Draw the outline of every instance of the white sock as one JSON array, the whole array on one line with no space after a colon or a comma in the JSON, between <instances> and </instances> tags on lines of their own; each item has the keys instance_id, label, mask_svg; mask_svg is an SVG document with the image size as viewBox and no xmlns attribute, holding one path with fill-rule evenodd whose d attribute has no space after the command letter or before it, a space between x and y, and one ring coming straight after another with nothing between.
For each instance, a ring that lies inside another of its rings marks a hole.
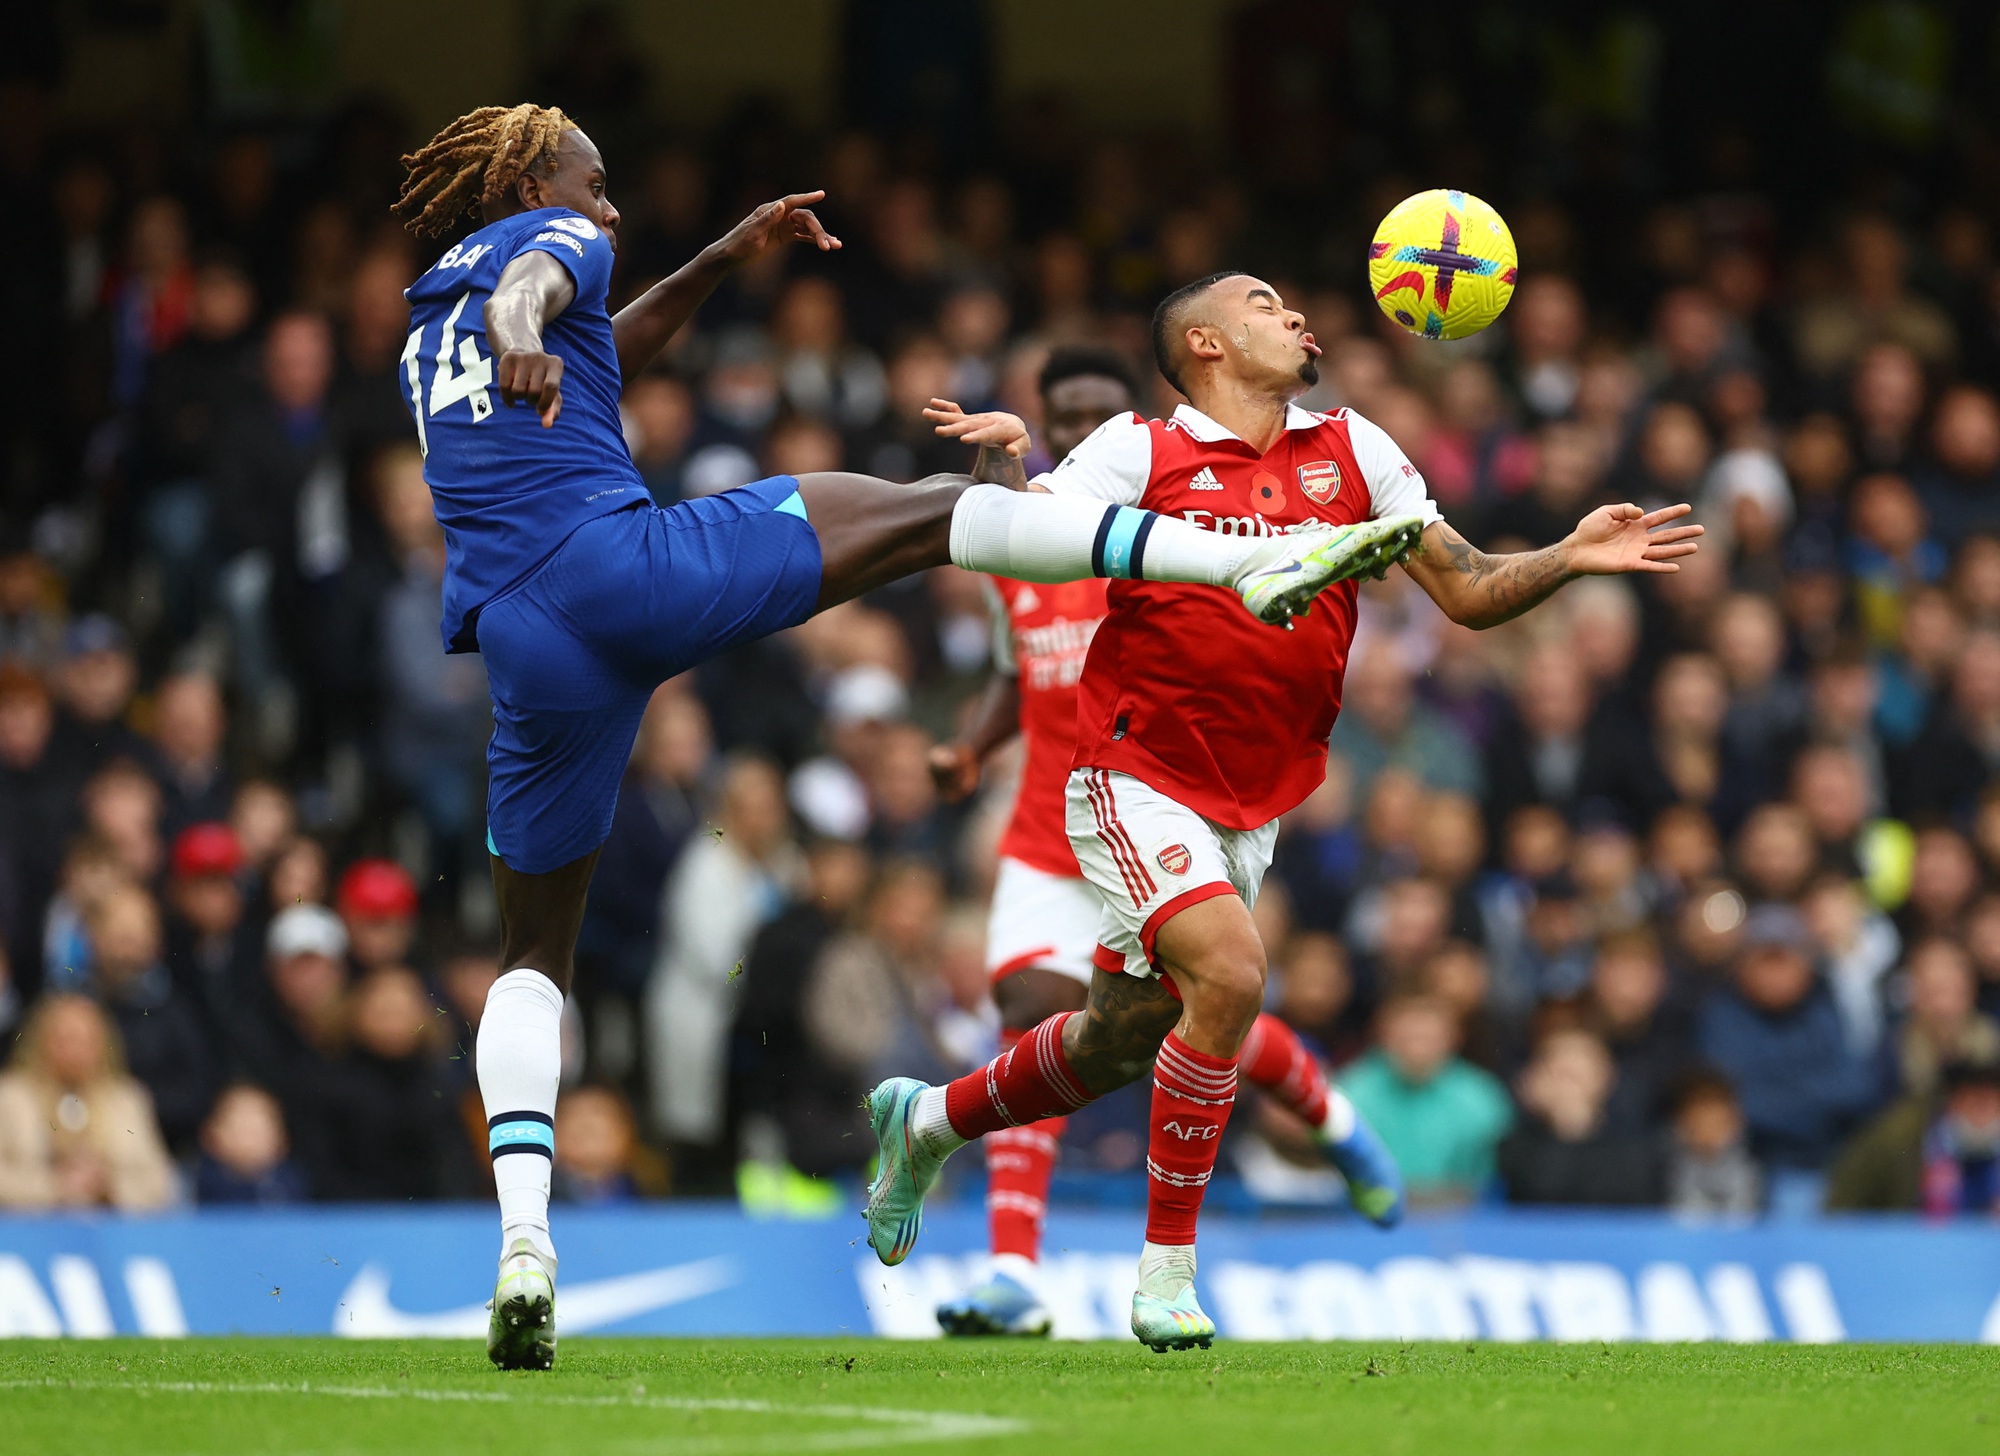
<instances>
[{"instance_id":1,"label":"white sock","mask_svg":"<svg viewBox=\"0 0 2000 1456\"><path fill-rule=\"evenodd\" d=\"M1035 1260L1019 1253L1001 1253L993 1255L993 1265L995 1274L1003 1274L1032 1290L1037 1288L1037 1265Z\"/></svg>"},{"instance_id":2,"label":"white sock","mask_svg":"<svg viewBox=\"0 0 2000 1456\"><path fill-rule=\"evenodd\" d=\"M1352 1103L1338 1087L1329 1086L1326 1113L1320 1128L1320 1135L1326 1141L1337 1144L1345 1141L1353 1132L1357 1123L1358 1114Z\"/></svg>"},{"instance_id":3,"label":"white sock","mask_svg":"<svg viewBox=\"0 0 2000 1456\"><path fill-rule=\"evenodd\" d=\"M476 1069L490 1131L489 1135L502 1221L502 1253L518 1238L527 1238L552 1261L554 1256L548 1218L553 1152L553 1121L561 1072L561 1024L563 998L553 981L536 970L514 969L498 978L489 992L476 1037Z\"/></svg>"},{"instance_id":4,"label":"white sock","mask_svg":"<svg viewBox=\"0 0 2000 1456\"><path fill-rule=\"evenodd\" d=\"M941 1159L968 1142L953 1129L946 1112L946 1089L942 1086L930 1086L919 1095L910 1115L911 1135L928 1151Z\"/></svg>"},{"instance_id":5,"label":"white sock","mask_svg":"<svg viewBox=\"0 0 2000 1456\"><path fill-rule=\"evenodd\" d=\"M961 568L1032 582L1054 583L1099 576L1232 586L1253 556L1269 555L1274 538L1220 534L1151 512L1083 497L1012 491L998 485L976 484L962 492L954 510L950 535L951 558Z\"/></svg>"},{"instance_id":6,"label":"white sock","mask_svg":"<svg viewBox=\"0 0 2000 1456\"><path fill-rule=\"evenodd\" d=\"M1172 1300L1193 1283L1196 1270L1195 1246L1190 1244L1182 1246L1160 1245L1148 1241L1143 1244L1136 1288L1138 1292L1164 1299Z\"/></svg>"}]
</instances>

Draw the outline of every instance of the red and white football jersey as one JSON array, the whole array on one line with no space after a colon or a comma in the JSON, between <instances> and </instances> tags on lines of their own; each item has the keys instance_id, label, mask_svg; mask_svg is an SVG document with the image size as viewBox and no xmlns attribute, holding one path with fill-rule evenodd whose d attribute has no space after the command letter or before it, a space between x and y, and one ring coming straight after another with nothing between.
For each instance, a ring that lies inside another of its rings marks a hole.
<instances>
[{"instance_id":1,"label":"red and white football jersey","mask_svg":"<svg viewBox=\"0 0 2000 1456\"><path fill-rule=\"evenodd\" d=\"M1074 766L1122 770L1228 829L1255 829L1296 806L1320 783L1356 620L1357 584L1349 580L1326 589L1291 633L1259 623L1226 588L1117 579L1109 584L1109 614L1092 642L1080 685ZM1264 454L1187 404L1165 422L1127 415L1108 421L1039 482L1056 492L1081 494L1148 509L1224 533L1274 535L1315 524L1342 525L1381 516L1410 514L1439 519L1422 477L1385 431L1346 409L1323 415L1291 406L1281 438Z\"/></svg>"},{"instance_id":2,"label":"red and white football jersey","mask_svg":"<svg viewBox=\"0 0 2000 1456\"><path fill-rule=\"evenodd\" d=\"M1021 700L1020 727L1026 745L1019 795L998 853L1052 874L1074 877L1081 873L1065 829L1065 787L1075 749L1077 729L1077 689L1091 641L1107 613L1106 580L1093 578L1050 586L993 578L1005 611L1003 651L1018 674Z\"/></svg>"}]
</instances>

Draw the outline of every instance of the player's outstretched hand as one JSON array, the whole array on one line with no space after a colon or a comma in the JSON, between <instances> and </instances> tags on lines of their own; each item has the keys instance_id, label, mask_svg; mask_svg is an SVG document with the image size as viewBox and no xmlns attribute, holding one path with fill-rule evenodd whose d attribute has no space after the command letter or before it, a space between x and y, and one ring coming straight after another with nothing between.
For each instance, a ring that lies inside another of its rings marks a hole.
<instances>
[{"instance_id":1,"label":"player's outstretched hand","mask_svg":"<svg viewBox=\"0 0 2000 1456\"><path fill-rule=\"evenodd\" d=\"M747 264L788 241L809 241L822 252L838 251L843 245L839 239L827 232L810 208L810 204L823 200L826 195L823 190L793 194L760 206L721 239L716 247L733 264Z\"/></svg>"},{"instance_id":2,"label":"player's outstretched hand","mask_svg":"<svg viewBox=\"0 0 2000 1456\"><path fill-rule=\"evenodd\" d=\"M1030 449L1031 439L1027 426L1018 416L1000 411L967 414L956 402L934 397L922 415L934 423L937 434L942 437L961 440L972 445L1002 449L1011 457L1019 459Z\"/></svg>"},{"instance_id":3,"label":"player's outstretched hand","mask_svg":"<svg viewBox=\"0 0 2000 1456\"><path fill-rule=\"evenodd\" d=\"M1628 503L1601 507L1583 519L1569 538L1569 565L1575 573L1591 575L1636 572L1678 572L1678 558L1693 555L1699 548L1697 538L1705 533L1701 524L1668 525L1692 512L1685 502L1648 513Z\"/></svg>"},{"instance_id":4,"label":"player's outstretched hand","mask_svg":"<svg viewBox=\"0 0 2000 1456\"><path fill-rule=\"evenodd\" d=\"M544 428L550 428L559 416L561 408L560 382L564 371L564 362L560 357L540 351L510 350L501 355L498 363L497 380L503 403L509 407L526 403L538 413Z\"/></svg>"},{"instance_id":5,"label":"player's outstretched hand","mask_svg":"<svg viewBox=\"0 0 2000 1456\"><path fill-rule=\"evenodd\" d=\"M970 796L978 787L980 776L980 762L969 746L956 742L937 745L930 750L928 758L929 769L941 797L948 802L958 802Z\"/></svg>"}]
</instances>

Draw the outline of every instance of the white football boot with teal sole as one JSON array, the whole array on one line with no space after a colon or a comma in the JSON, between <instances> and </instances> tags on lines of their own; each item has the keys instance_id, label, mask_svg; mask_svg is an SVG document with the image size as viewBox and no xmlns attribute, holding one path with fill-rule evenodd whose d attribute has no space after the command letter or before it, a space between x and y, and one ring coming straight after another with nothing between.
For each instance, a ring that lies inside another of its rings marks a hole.
<instances>
[{"instance_id":1,"label":"white football boot with teal sole","mask_svg":"<svg viewBox=\"0 0 2000 1456\"><path fill-rule=\"evenodd\" d=\"M909 1123L918 1097L929 1085L914 1078L898 1077L881 1082L869 1095L867 1103L879 1150L878 1168L865 1208L869 1243L885 1266L900 1264L913 1248L922 1229L923 1199L937 1180L944 1158L922 1147L914 1137Z\"/></svg>"},{"instance_id":2,"label":"white football boot with teal sole","mask_svg":"<svg viewBox=\"0 0 2000 1456\"><path fill-rule=\"evenodd\" d=\"M996 1271L990 1279L958 1299L939 1305L935 1316L946 1335L965 1337L986 1336L1048 1337L1052 1329L1052 1315L1033 1290L1008 1274Z\"/></svg>"},{"instance_id":3,"label":"white football boot with teal sole","mask_svg":"<svg viewBox=\"0 0 2000 1456\"><path fill-rule=\"evenodd\" d=\"M1358 522L1328 530L1302 531L1271 539L1267 549L1253 555L1234 584L1247 609L1262 622L1289 627L1292 617L1306 615L1315 596L1330 585L1356 577L1381 578L1390 566L1406 559L1419 546L1426 521L1421 516L1410 514Z\"/></svg>"},{"instance_id":4,"label":"white football boot with teal sole","mask_svg":"<svg viewBox=\"0 0 2000 1456\"><path fill-rule=\"evenodd\" d=\"M1171 1299L1138 1292L1133 1297L1131 1324L1134 1335L1155 1352L1210 1347L1217 1333L1215 1323L1201 1308L1192 1282Z\"/></svg>"},{"instance_id":5,"label":"white football boot with teal sole","mask_svg":"<svg viewBox=\"0 0 2000 1456\"><path fill-rule=\"evenodd\" d=\"M553 1365L557 1346L554 1303L555 1260L524 1238L515 1240L501 1260L498 1281L491 1301L487 1349L490 1361L501 1370L550 1370Z\"/></svg>"}]
</instances>

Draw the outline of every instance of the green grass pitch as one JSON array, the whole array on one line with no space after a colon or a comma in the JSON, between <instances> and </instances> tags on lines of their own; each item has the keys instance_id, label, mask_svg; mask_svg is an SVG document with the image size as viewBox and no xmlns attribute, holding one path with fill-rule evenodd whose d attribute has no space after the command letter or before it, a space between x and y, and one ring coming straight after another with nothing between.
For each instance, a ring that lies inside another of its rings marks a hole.
<instances>
[{"instance_id":1,"label":"green grass pitch","mask_svg":"<svg viewBox=\"0 0 2000 1456\"><path fill-rule=\"evenodd\" d=\"M863 1339L653 1340L598 1338L566 1342L553 1375L495 1374L471 1343L309 1340L0 1341L0 1449L54 1456L157 1453L202 1456L530 1453L534 1456L904 1450L1078 1456L1094 1453L1370 1453L1668 1456L2000 1452L2000 1349L1954 1346L1230 1345L1166 1357L1124 1344L888 1343Z\"/></svg>"}]
</instances>

